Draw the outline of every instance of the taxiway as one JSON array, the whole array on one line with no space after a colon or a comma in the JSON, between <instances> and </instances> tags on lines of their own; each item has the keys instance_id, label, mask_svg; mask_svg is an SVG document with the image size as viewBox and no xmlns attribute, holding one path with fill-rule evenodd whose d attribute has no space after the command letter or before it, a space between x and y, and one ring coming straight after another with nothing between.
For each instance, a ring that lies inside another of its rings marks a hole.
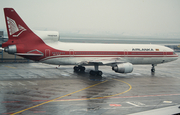
<instances>
[{"instance_id":1,"label":"taxiway","mask_svg":"<svg viewBox=\"0 0 180 115\"><path fill-rule=\"evenodd\" d=\"M142 112L159 109L166 107L176 106L180 105L180 72L179 74L180 66L180 59L176 60L176 61L156 66L156 73L150 73L151 65L138 65L134 66L134 72L127 74L122 74L116 73L110 69L112 67L104 66L100 66L100 70L104 73L102 77L91 76L87 73L94 67L86 67L86 73L77 73L73 72L73 66L60 66L50 65L39 63L11 63L7 64L3 63L0 64L0 114L23 115L41 114L46 115L51 115L49 114L58 115L109 115L116 114L120 115L135 114Z\"/></svg>"}]
</instances>

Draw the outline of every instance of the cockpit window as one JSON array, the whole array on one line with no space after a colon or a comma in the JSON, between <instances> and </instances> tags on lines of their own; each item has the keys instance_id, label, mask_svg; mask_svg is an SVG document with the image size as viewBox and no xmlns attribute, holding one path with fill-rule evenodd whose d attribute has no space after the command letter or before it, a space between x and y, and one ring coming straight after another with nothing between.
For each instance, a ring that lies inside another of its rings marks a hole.
<instances>
[{"instance_id":1,"label":"cockpit window","mask_svg":"<svg viewBox=\"0 0 180 115\"><path fill-rule=\"evenodd\" d=\"M173 56L174 55L177 53L173 52Z\"/></svg>"}]
</instances>

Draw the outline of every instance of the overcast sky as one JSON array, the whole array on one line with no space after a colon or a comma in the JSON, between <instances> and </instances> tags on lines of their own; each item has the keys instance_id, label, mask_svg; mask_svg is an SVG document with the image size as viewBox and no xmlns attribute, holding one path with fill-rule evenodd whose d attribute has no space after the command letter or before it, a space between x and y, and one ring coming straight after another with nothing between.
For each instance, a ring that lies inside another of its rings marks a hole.
<instances>
[{"instance_id":1,"label":"overcast sky","mask_svg":"<svg viewBox=\"0 0 180 115\"><path fill-rule=\"evenodd\" d=\"M62 33L68 32L82 34L95 34L100 33L109 34L132 35L145 35L149 36L158 35L166 35L180 37L180 0L0 0L0 29L5 29L5 25L3 9L5 7L13 7L16 11L29 27L33 29L44 30L56 30Z\"/></svg>"}]
</instances>

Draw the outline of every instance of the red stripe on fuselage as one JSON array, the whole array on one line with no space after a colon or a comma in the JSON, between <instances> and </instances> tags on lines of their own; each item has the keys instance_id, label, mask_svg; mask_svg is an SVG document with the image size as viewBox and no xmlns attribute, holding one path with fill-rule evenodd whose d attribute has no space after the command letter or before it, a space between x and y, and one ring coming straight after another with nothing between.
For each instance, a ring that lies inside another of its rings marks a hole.
<instances>
[{"instance_id":1,"label":"red stripe on fuselage","mask_svg":"<svg viewBox=\"0 0 180 115\"><path fill-rule=\"evenodd\" d=\"M88 58L86 57L93 57L91 58L96 57L101 57L99 58L106 57L104 58L108 57L107 58L111 57L115 58L114 57L118 58L119 57L142 57L146 58L157 57L178 57L178 55L174 54L172 53L174 52L168 52L165 54L173 54L171 55L159 55L161 54L155 55L140 55L140 54L144 53L143 52L139 53L139 55L135 54L137 55L134 55L130 54L132 55L127 54L129 55L118 55L118 53L113 55L104 55L106 54L102 55L97 54L95 55L96 54L91 55L87 53L88 54L83 54L79 55L81 54L76 55L78 54L70 55L65 55L67 54L59 55L52 55L48 57L42 59L39 61L42 61L55 58L61 58L76 57L76 58L80 57L80 58L84 57ZM161 53L163 53L162 51Z\"/></svg>"},{"instance_id":2,"label":"red stripe on fuselage","mask_svg":"<svg viewBox=\"0 0 180 115\"><path fill-rule=\"evenodd\" d=\"M140 52L130 51L71 51L71 53L73 52L74 55L173 55L173 52L151 52L153 51L149 52L138 51ZM58 51L60 52L56 51L52 51L52 54L58 54L62 52L65 52L66 55L70 55L70 53L69 53L70 51Z\"/></svg>"}]
</instances>

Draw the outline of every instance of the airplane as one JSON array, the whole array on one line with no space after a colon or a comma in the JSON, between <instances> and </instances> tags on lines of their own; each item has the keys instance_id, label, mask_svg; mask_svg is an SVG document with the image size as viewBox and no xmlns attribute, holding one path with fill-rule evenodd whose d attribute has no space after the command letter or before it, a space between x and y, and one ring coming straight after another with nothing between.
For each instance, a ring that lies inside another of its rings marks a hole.
<instances>
[{"instance_id":1,"label":"airplane","mask_svg":"<svg viewBox=\"0 0 180 115\"><path fill-rule=\"evenodd\" d=\"M23 57L32 60L44 63L58 65L74 65L74 72L85 72L85 66L94 66L94 70L89 71L90 75L102 76L103 72L99 70L99 66L111 66L113 71L120 73L131 73L133 70L133 64L151 64L152 66L151 72L155 72L155 65L173 61L178 59L178 55L171 49L167 47L159 45L147 44L120 44L86 43L67 43L59 41L60 37L59 32L55 31L39 31L30 29L16 12L13 8L4 8L5 19L8 35L8 41L2 44L5 52Z\"/></svg>"}]
</instances>

